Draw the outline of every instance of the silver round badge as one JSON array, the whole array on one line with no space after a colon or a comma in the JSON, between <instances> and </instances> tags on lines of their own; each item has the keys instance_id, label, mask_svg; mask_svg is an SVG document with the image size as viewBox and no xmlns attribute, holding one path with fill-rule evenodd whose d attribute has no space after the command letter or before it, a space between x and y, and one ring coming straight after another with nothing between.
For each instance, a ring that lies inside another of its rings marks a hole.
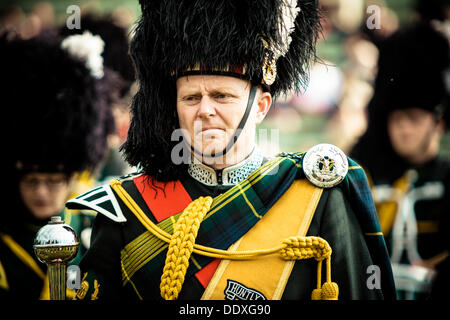
<instances>
[{"instance_id":1,"label":"silver round badge","mask_svg":"<svg viewBox=\"0 0 450 320\"><path fill-rule=\"evenodd\" d=\"M306 176L314 185L325 188L333 187L339 184L345 177L348 171L348 161L347 157L342 150L335 146L330 144L318 144L309 149L305 155L303 161L303 169Z\"/></svg>"}]
</instances>

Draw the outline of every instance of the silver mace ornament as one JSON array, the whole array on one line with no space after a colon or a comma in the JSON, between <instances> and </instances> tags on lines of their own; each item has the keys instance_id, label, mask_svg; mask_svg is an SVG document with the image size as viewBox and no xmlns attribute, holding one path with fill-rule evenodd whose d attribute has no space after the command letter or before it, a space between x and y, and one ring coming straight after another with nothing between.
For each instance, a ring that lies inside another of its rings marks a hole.
<instances>
[{"instance_id":1,"label":"silver mace ornament","mask_svg":"<svg viewBox=\"0 0 450 320\"><path fill-rule=\"evenodd\" d=\"M36 257L48 266L48 272L50 295L50 300L66 300L66 268L68 263L73 260L77 253L79 245L78 236L72 227L64 223L59 216L51 217L51 219L48 224L41 228L36 235L33 246Z\"/></svg>"}]
</instances>

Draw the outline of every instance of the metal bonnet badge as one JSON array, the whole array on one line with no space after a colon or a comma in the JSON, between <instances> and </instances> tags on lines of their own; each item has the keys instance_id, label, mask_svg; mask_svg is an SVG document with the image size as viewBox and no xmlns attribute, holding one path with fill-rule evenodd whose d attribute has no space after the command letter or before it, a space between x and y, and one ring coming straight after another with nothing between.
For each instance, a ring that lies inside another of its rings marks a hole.
<instances>
[{"instance_id":1,"label":"metal bonnet badge","mask_svg":"<svg viewBox=\"0 0 450 320\"><path fill-rule=\"evenodd\" d=\"M345 177L348 171L348 160L344 152L337 147L331 144L318 144L308 150L303 159L303 169L306 176L310 182L317 186L324 188L329 188L338 185Z\"/></svg>"}]
</instances>

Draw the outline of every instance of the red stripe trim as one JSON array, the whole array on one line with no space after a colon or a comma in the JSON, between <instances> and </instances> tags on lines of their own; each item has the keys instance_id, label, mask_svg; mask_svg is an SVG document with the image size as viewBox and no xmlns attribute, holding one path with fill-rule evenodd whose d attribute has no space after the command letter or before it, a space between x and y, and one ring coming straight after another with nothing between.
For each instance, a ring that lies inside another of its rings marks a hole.
<instances>
[{"instance_id":1,"label":"red stripe trim","mask_svg":"<svg viewBox=\"0 0 450 320\"><path fill-rule=\"evenodd\" d=\"M221 261L221 259L215 259L195 274L196 277L205 289L207 287L219 264Z\"/></svg>"},{"instance_id":2,"label":"red stripe trim","mask_svg":"<svg viewBox=\"0 0 450 320\"><path fill-rule=\"evenodd\" d=\"M132 179L134 183L155 218L159 222L171 216L183 211L192 201L192 200L180 181L174 181L163 183L154 180L150 177L145 175L141 175Z\"/></svg>"},{"instance_id":3,"label":"red stripe trim","mask_svg":"<svg viewBox=\"0 0 450 320\"><path fill-rule=\"evenodd\" d=\"M241 65L237 66L231 66L229 71L235 73L239 74L243 74L243 66Z\"/></svg>"},{"instance_id":4,"label":"red stripe trim","mask_svg":"<svg viewBox=\"0 0 450 320\"><path fill-rule=\"evenodd\" d=\"M190 72L201 71L206 73L209 72L226 72L238 74L244 74L244 66L242 65L232 65L228 67L229 68L223 70L219 69L214 69L208 66L206 66L202 65L188 70L179 70L179 73L183 74L185 72Z\"/></svg>"}]
</instances>

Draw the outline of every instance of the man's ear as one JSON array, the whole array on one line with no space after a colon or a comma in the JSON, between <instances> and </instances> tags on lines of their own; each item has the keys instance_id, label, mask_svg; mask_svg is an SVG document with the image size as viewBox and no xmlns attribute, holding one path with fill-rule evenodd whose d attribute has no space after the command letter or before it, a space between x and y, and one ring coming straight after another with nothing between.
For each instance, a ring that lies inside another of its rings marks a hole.
<instances>
[{"instance_id":1,"label":"man's ear","mask_svg":"<svg viewBox=\"0 0 450 320\"><path fill-rule=\"evenodd\" d=\"M441 118L442 119L438 120L437 126L438 130L438 132L441 138L445 133L446 127L446 125L445 120Z\"/></svg>"},{"instance_id":2,"label":"man's ear","mask_svg":"<svg viewBox=\"0 0 450 320\"><path fill-rule=\"evenodd\" d=\"M256 125L260 124L264 119L268 112L271 106L272 102L272 98L270 93L261 91L258 95L257 100Z\"/></svg>"}]
</instances>

